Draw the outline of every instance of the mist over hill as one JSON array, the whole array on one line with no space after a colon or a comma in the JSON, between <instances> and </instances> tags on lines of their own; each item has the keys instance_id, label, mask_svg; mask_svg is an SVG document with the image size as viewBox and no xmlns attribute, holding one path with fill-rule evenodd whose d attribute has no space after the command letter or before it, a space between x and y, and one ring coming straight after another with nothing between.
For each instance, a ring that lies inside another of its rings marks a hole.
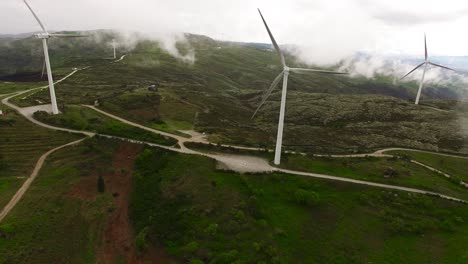
<instances>
[{"instance_id":1,"label":"mist over hill","mask_svg":"<svg viewBox=\"0 0 468 264\"><path fill-rule=\"evenodd\" d=\"M204 50L211 49L216 50L221 42L226 45L245 47L251 47L271 52L273 57L276 55L271 44L261 43L236 42L215 40L205 36L186 34L153 34L133 32L124 32L108 30L83 31L90 37L83 39L51 39L50 44L51 54L53 59L60 56L69 61L59 61L53 62L59 66L75 63L80 59L88 60L99 59L109 54L110 43L114 37L118 41L120 49L125 52L131 52L140 41L155 41L172 56L190 63L195 62L197 49L192 49L198 47ZM397 79L409 71L416 65L420 63L421 58L405 55L392 56L359 52L353 56L345 58L335 65L317 65L304 54L304 49L295 45L283 45L282 49L288 53L288 57L294 62L307 66L338 68L351 73L352 77L374 79L380 75L394 77L392 84L396 84ZM41 62L42 50L40 41L31 36L35 33L0 35L0 77L28 72L34 72L41 68ZM443 64L456 69L457 73L448 72L437 69L429 70L427 78L427 82L440 86L455 88L457 95L464 98L468 82L468 78L465 72L468 71L468 56L435 56L431 58L434 62ZM407 77L407 80L418 81L420 77L418 73ZM185 51L180 52L181 45L185 45Z\"/></svg>"}]
</instances>

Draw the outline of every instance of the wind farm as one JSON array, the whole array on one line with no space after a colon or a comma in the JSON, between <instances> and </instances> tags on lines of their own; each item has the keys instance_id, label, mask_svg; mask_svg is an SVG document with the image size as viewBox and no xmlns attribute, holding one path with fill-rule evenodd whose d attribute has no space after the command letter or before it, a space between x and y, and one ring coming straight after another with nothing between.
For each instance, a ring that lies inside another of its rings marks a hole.
<instances>
[{"instance_id":1,"label":"wind farm","mask_svg":"<svg viewBox=\"0 0 468 264\"><path fill-rule=\"evenodd\" d=\"M404 13L395 4L343 2L344 13L324 1L312 6L296 1L280 4L241 1L235 5L210 1L193 4L140 2L136 5L117 1L111 8L101 1L51 4L44 0L25 0L0 7L8 11L9 27L0 27L0 263L417 263L465 263L468 232L468 156L467 81L464 68L463 37L448 30L438 31L439 26L450 22L454 30L463 18L434 23L424 20L441 15L428 12L421 16L419 7L408 4ZM424 39L425 61L419 62L420 45L407 38L425 26L431 41ZM453 14L441 4L428 3L432 10ZM46 28L35 12L47 21ZM38 48L37 38L41 39L43 46ZM414 74L423 67L422 76ZM41 32L33 32L39 23ZM335 28L324 27L332 22Z\"/></svg>"}]
</instances>

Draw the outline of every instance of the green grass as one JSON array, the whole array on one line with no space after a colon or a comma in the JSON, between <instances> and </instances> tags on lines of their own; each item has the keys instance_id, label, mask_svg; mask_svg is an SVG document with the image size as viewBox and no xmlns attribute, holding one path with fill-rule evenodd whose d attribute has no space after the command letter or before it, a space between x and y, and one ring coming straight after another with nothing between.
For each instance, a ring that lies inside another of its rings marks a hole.
<instances>
[{"instance_id":1,"label":"green grass","mask_svg":"<svg viewBox=\"0 0 468 264\"><path fill-rule=\"evenodd\" d=\"M174 139L163 136L138 128L126 124L108 117L93 110L82 106L68 105L62 110L63 113L56 115L49 115L46 113L36 113L34 117L48 124L74 129L94 132L102 134L112 135L164 145L171 146L177 143Z\"/></svg>"},{"instance_id":2,"label":"green grass","mask_svg":"<svg viewBox=\"0 0 468 264\"><path fill-rule=\"evenodd\" d=\"M142 251L161 246L181 264L197 259L210 263L254 263L263 261L270 263L463 263L468 259L466 248L468 234L468 213L466 206L427 196L282 174L268 174L244 175L216 170L214 161L203 157L179 154L153 148L148 148L140 154L135 165L133 188L130 209L132 222L135 228L135 243ZM22 200L0 226L0 263L94 263L100 235L112 204L110 194L96 194L96 200L81 200L69 195L73 185L89 176L94 171L112 170L110 158L116 149L116 142L109 140L89 139L82 144L58 151L48 158L38 177Z\"/></svg>"},{"instance_id":3,"label":"green grass","mask_svg":"<svg viewBox=\"0 0 468 264\"><path fill-rule=\"evenodd\" d=\"M192 124L197 108L173 98L170 93L158 92L151 92L144 88L139 88L113 97L100 99L100 106L105 110L117 115L152 128L182 136L186 135L177 130L188 130L193 128Z\"/></svg>"},{"instance_id":4,"label":"green grass","mask_svg":"<svg viewBox=\"0 0 468 264\"><path fill-rule=\"evenodd\" d=\"M55 147L77 140L79 136L67 133L53 131L33 124L12 110L6 110L10 113L6 116L0 116L0 133L2 136L0 142L0 178L7 177L26 177L30 175L39 157L47 151ZM4 110L9 108L2 107Z\"/></svg>"},{"instance_id":5,"label":"green grass","mask_svg":"<svg viewBox=\"0 0 468 264\"><path fill-rule=\"evenodd\" d=\"M29 89L31 88L38 87L46 85L45 81L41 83L37 82L26 83L10 82L0 82L0 94L8 94L14 92L16 92Z\"/></svg>"},{"instance_id":6,"label":"green grass","mask_svg":"<svg viewBox=\"0 0 468 264\"><path fill-rule=\"evenodd\" d=\"M182 264L197 258L207 263L341 263L465 263L468 259L466 248L468 235L466 206L427 196L389 191L380 189L281 174L261 175L243 175L215 170L215 162L206 158L172 153L161 150L147 149L140 156L135 165L134 189L131 207L132 219L137 233L142 232L138 243L163 244L170 255L176 256Z\"/></svg>"},{"instance_id":7,"label":"green grass","mask_svg":"<svg viewBox=\"0 0 468 264\"><path fill-rule=\"evenodd\" d=\"M395 155L404 156L422 163L437 169L462 180L468 183L468 158L459 158L440 155L428 153L413 151L390 151L389 154Z\"/></svg>"},{"instance_id":8,"label":"green grass","mask_svg":"<svg viewBox=\"0 0 468 264\"><path fill-rule=\"evenodd\" d=\"M22 184L23 183L25 179L14 178L12 177L9 177L5 178L0 178L0 208L3 208L10 200Z\"/></svg>"},{"instance_id":9,"label":"green grass","mask_svg":"<svg viewBox=\"0 0 468 264\"><path fill-rule=\"evenodd\" d=\"M468 200L468 194L465 188L459 185L457 181L452 181L437 173L410 162L404 159L390 158L376 158L372 157L364 158L337 158L315 157L296 155L288 155L283 158L281 167L297 170L331 175L369 181L417 188L433 191L463 199Z\"/></svg>"},{"instance_id":10,"label":"green grass","mask_svg":"<svg viewBox=\"0 0 468 264\"><path fill-rule=\"evenodd\" d=\"M71 187L81 180L90 177L92 172L97 170L104 171L112 169L110 165L110 158L116 144L107 140L88 139L87 141L76 146L60 150L49 157L37 178L23 198L0 225L0 232L3 236L0 240L0 263L95 263L95 251L97 246L101 242L98 238L107 217L108 208L112 207L112 197L110 193L98 194L96 189L96 198L91 200L83 200L70 195Z\"/></svg>"},{"instance_id":11,"label":"green grass","mask_svg":"<svg viewBox=\"0 0 468 264\"><path fill-rule=\"evenodd\" d=\"M20 107L26 107L43 104L50 104L50 96L49 91L46 87L42 89L36 89L22 94L11 98L9 102ZM36 94L42 94L43 96L42 98L38 98Z\"/></svg>"}]
</instances>

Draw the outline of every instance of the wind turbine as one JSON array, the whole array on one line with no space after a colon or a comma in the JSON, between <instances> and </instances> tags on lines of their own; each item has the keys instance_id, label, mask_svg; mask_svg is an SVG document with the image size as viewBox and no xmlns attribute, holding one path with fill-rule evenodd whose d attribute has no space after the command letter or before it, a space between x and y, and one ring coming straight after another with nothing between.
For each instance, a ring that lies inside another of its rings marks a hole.
<instances>
[{"instance_id":1,"label":"wind turbine","mask_svg":"<svg viewBox=\"0 0 468 264\"><path fill-rule=\"evenodd\" d=\"M116 58L116 43L114 38L112 41L113 50L113 54L115 60Z\"/></svg>"},{"instance_id":2,"label":"wind turbine","mask_svg":"<svg viewBox=\"0 0 468 264\"><path fill-rule=\"evenodd\" d=\"M417 106L419 103L421 94L424 83L424 80L428 65L430 65L441 68L449 70L455 71L454 69L433 63L428 60L428 52L427 47L426 34L424 34L425 54L425 58L424 62L420 64L400 79L403 79L422 66L424 66L424 68L421 81L419 87L416 98L415 103Z\"/></svg>"},{"instance_id":3,"label":"wind turbine","mask_svg":"<svg viewBox=\"0 0 468 264\"><path fill-rule=\"evenodd\" d=\"M342 72L328 71L312 69L302 68L292 68L288 67L286 63L285 58L279 46L273 36L259 8L258 11L265 26L273 45L277 52L280 58L283 67L283 71L275 78L268 89L263 96L262 100L260 104L254 113L252 119L257 113L266 101L271 94L273 90L279 83L283 78L283 84L281 98L281 102L277 136L275 152L274 164L280 165L283 134L284 121L286 104L287 91L288 77L290 72L301 73L307 72L311 72L329 74L348 74Z\"/></svg>"},{"instance_id":4,"label":"wind turbine","mask_svg":"<svg viewBox=\"0 0 468 264\"><path fill-rule=\"evenodd\" d=\"M23 0L26 5L44 32L34 35L37 38L42 40L44 53L44 58L45 60L43 68L42 75L44 75L44 69L46 69L48 77L49 87L52 109L53 114L59 114L56 98L52 73L49 56L48 47L48 39L52 37L61 37L65 38L72 37L85 37L85 35L67 34L63 34L49 33L45 27L31 7L26 0Z\"/></svg>"}]
</instances>

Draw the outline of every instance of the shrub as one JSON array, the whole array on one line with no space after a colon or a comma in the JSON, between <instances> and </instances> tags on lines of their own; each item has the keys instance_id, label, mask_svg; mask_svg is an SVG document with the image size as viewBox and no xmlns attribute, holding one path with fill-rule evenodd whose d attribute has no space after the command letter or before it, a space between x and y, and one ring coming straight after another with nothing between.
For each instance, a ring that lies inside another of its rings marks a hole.
<instances>
[{"instance_id":1,"label":"shrub","mask_svg":"<svg viewBox=\"0 0 468 264\"><path fill-rule=\"evenodd\" d=\"M103 178L102 175L99 175L99 177L97 183L97 188L99 193L103 193L105 190L105 183Z\"/></svg>"},{"instance_id":2,"label":"shrub","mask_svg":"<svg viewBox=\"0 0 468 264\"><path fill-rule=\"evenodd\" d=\"M211 224L203 231L206 233L211 236L215 236L217 232L218 228L218 224L214 223L215 224Z\"/></svg>"},{"instance_id":3,"label":"shrub","mask_svg":"<svg viewBox=\"0 0 468 264\"><path fill-rule=\"evenodd\" d=\"M191 254L195 253L199 248L199 246L198 242L194 241L191 242L186 245L185 245L183 249L186 253Z\"/></svg>"},{"instance_id":4,"label":"shrub","mask_svg":"<svg viewBox=\"0 0 468 264\"><path fill-rule=\"evenodd\" d=\"M308 191L303 189L298 189L294 194L294 198L297 203L303 205L311 205L318 204L318 203L320 199L318 193L312 191Z\"/></svg>"},{"instance_id":5,"label":"shrub","mask_svg":"<svg viewBox=\"0 0 468 264\"><path fill-rule=\"evenodd\" d=\"M137 248L137 250L141 252L147 249L148 245L146 240L147 234L149 230L149 227L145 227L140 231L136 237L135 242L135 244Z\"/></svg>"},{"instance_id":6,"label":"shrub","mask_svg":"<svg viewBox=\"0 0 468 264\"><path fill-rule=\"evenodd\" d=\"M16 120L14 119L0 119L0 127L5 126L13 126L15 124Z\"/></svg>"},{"instance_id":7,"label":"shrub","mask_svg":"<svg viewBox=\"0 0 468 264\"><path fill-rule=\"evenodd\" d=\"M390 167L386 168L383 174L385 178L394 178L399 176L397 175L399 175L397 171Z\"/></svg>"}]
</instances>

